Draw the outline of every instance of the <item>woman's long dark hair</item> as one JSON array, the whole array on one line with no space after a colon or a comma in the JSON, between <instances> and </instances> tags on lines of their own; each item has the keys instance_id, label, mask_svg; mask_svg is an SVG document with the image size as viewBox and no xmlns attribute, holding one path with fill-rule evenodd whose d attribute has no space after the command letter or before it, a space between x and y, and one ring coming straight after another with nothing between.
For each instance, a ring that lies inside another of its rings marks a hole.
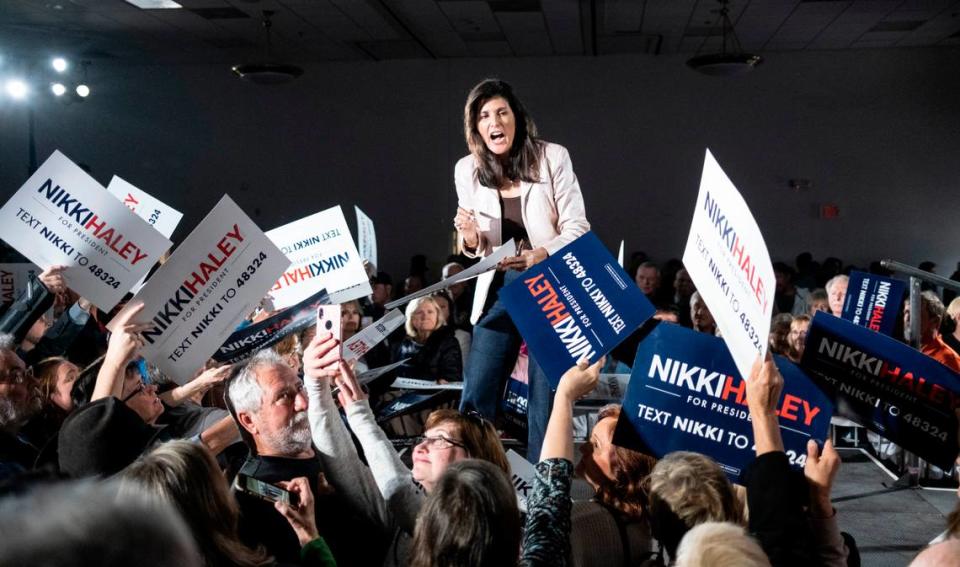
<instances>
[{"instance_id":1,"label":"woman's long dark hair","mask_svg":"<svg viewBox=\"0 0 960 567\"><path fill-rule=\"evenodd\" d=\"M510 85L497 79L486 79L475 86L469 93L464 110L464 129L466 142L477 163L477 177L482 185L497 190L509 182L522 181L535 183L540 181L540 164L543 142L538 139L536 127L532 119L514 93ZM506 163L501 162L496 155L489 151L477 128L480 110L485 103L496 97L502 97L507 101L515 117L516 125L515 138L509 152Z\"/></svg>"}]
</instances>

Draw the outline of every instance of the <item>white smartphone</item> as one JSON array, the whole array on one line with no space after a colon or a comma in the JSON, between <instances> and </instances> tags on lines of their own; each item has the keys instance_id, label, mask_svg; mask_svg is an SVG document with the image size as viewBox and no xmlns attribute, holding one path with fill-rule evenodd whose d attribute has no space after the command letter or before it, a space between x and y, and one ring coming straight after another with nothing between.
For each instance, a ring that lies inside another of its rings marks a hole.
<instances>
[{"instance_id":1,"label":"white smartphone","mask_svg":"<svg viewBox=\"0 0 960 567\"><path fill-rule=\"evenodd\" d=\"M317 308L317 334L326 333L331 333L337 341L341 341L341 308L339 304L336 305L322 305Z\"/></svg>"}]
</instances>

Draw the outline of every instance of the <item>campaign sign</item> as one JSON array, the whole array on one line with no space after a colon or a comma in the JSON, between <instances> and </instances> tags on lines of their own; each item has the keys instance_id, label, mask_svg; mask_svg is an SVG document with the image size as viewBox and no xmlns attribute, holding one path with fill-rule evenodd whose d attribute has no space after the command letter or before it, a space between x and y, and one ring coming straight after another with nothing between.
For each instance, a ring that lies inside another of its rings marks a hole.
<instances>
[{"instance_id":1,"label":"campaign sign","mask_svg":"<svg viewBox=\"0 0 960 567\"><path fill-rule=\"evenodd\" d=\"M31 275L39 275L41 270L31 263L0 263L0 305L10 306L21 295L26 288Z\"/></svg>"},{"instance_id":2,"label":"campaign sign","mask_svg":"<svg viewBox=\"0 0 960 567\"><path fill-rule=\"evenodd\" d=\"M343 359L347 362L359 359L383 341L395 330L406 321L404 314L396 309L389 311L379 320L364 328L342 343Z\"/></svg>"},{"instance_id":3,"label":"campaign sign","mask_svg":"<svg viewBox=\"0 0 960 567\"><path fill-rule=\"evenodd\" d=\"M357 220L358 240L359 255L373 266L378 266L376 234L373 221L360 208L355 206L355 211Z\"/></svg>"},{"instance_id":4,"label":"campaign sign","mask_svg":"<svg viewBox=\"0 0 960 567\"><path fill-rule=\"evenodd\" d=\"M371 294L369 281L340 206L336 206L269 231L265 233L293 263L282 273L270 291L276 308L284 308L298 303L322 289L326 289L331 298L337 295L337 303ZM348 288L352 290L349 298L337 293Z\"/></svg>"},{"instance_id":5,"label":"campaign sign","mask_svg":"<svg viewBox=\"0 0 960 567\"><path fill-rule=\"evenodd\" d=\"M183 216L181 212L173 208L119 177L114 175L106 190L119 199L122 203L139 216L145 220L164 236L170 238Z\"/></svg>"},{"instance_id":6,"label":"campaign sign","mask_svg":"<svg viewBox=\"0 0 960 567\"><path fill-rule=\"evenodd\" d=\"M682 450L702 453L714 459L733 482L739 482L746 466L755 458L752 427L746 397L746 385L722 339L690 330L674 324L661 321L640 344L613 440L614 444L629 447L659 457L674 451ZM806 458L806 446L809 439L824 440L828 433L833 407L828 397L796 365L777 355L774 360L784 379L784 389L776 407L786 454L792 466L802 468Z\"/></svg>"},{"instance_id":7,"label":"campaign sign","mask_svg":"<svg viewBox=\"0 0 960 567\"><path fill-rule=\"evenodd\" d=\"M274 345L291 334L299 332L316 323L316 311L319 306L327 304L328 296L325 290L322 290L296 305L279 311L266 319L234 331L212 356L215 361L233 364L247 359L260 350Z\"/></svg>"},{"instance_id":8,"label":"campaign sign","mask_svg":"<svg viewBox=\"0 0 960 567\"><path fill-rule=\"evenodd\" d=\"M146 305L137 322L154 324L153 328L142 333L146 343L142 350L143 356L180 384L189 381L194 374L228 338L237 326L257 305L289 263L288 259L226 194L128 304L125 311L139 304Z\"/></svg>"},{"instance_id":9,"label":"campaign sign","mask_svg":"<svg viewBox=\"0 0 960 567\"><path fill-rule=\"evenodd\" d=\"M741 375L748 376L754 360L765 357L768 340L775 286L774 272L762 234L745 201L721 168L709 150L707 149L700 187L690 232L682 262L717 323Z\"/></svg>"},{"instance_id":10,"label":"campaign sign","mask_svg":"<svg viewBox=\"0 0 960 567\"><path fill-rule=\"evenodd\" d=\"M858 271L852 271L849 276L849 283L840 318L890 336L895 327L906 286L904 281Z\"/></svg>"},{"instance_id":11,"label":"campaign sign","mask_svg":"<svg viewBox=\"0 0 960 567\"><path fill-rule=\"evenodd\" d=\"M555 389L563 374L581 359L586 358L593 362L611 350L655 313L655 308L623 270L595 234L587 232L542 262L527 270L518 278L499 292L499 296L530 350Z\"/></svg>"},{"instance_id":12,"label":"campaign sign","mask_svg":"<svg viewBox=\"0 0 960 567\"><path fill-rule=\"evenodd\" d=\"M889 337L825 313L816 313L808 332L801 366L833 396L839 414L860 424L942 468L949 468L957 455L958 449L956 408L960 407L960 375L933 359Z\"/></svg>"},{"instance_id":13,"label":"campaign sign","mask_svg":"<svg viewBox=\"0 0 960 567\"><path fill-rule=\"evenodd\" d=\"M104 311L110 311L123 296L144 276L172 243L105 191L103 187L59 151L55 151L0 210L0 238L41 268L57 265L67 266L65 274L71 288Z\"/></svg>"}]
</instances>

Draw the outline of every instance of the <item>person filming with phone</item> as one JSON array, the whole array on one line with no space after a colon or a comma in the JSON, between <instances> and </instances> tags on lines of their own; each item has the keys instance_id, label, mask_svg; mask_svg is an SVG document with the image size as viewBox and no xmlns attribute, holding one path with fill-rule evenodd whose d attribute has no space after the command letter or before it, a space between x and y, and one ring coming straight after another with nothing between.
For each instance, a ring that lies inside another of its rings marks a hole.
<instances>
[{"instance_id":1,"label":"person filming with phone","mask_svg":"<svg viewBox=\"0 0 960 567\"><path fill-rule=\"evenodd\" d=\"M290 367L271 349L260 351L236 370L227 387L227 401L251 452L238 474L266 483L275 485L300 477L308 478L316 503L316 522L319 533L326 540L339 565L373 565L381 558L385 543L379 545L378 531L361 518L362 511L351 509L338 493L350 479L337 476L313 447L307 412L308 403L303 383ZM241 512L239 531L241 540L250 547L262 546L280 562L299 563L301 544L284 517L269 501L241 490L236 493ZM323 490L318 479L324 472L334 491ZM352 545L358 533L363 533L368 544L363 546Z\"/></svg>"}]
</instances>

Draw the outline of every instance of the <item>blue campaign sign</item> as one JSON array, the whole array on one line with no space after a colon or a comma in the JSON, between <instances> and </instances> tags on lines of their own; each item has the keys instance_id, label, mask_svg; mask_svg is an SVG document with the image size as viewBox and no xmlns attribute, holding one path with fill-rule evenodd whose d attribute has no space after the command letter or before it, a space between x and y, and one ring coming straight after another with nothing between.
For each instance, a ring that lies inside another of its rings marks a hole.
<instances>
[{"instance_id":1,"label":"blue campaign sign","mask_svg":"<svg viewBox=\"0 0 960 567\"><path fill-rule=\"evenodd\" d=\"M328 303L329 299L326 289L322 289L299 303L281 310L263 321L235 330L212 356L215 361L233 364L245 360L258 351L276 344L291 334L299 332L316 322L316 310L319 305Z\"/></svg>"},{"instance_id":2,"label":"blue campaign sign","mask_svg":"<svg viewBox=\"0 0 960 567\"><path fill-rule=\"evenodd\" d=\"M895 327L906 286L903 281L873 274L852 270L841 316L842 319L887 335L891 335Z\"/></svg>"},{"instance_id":3,"label":"blue campaign sign","mask_svg":"<svg viewBox=\"0 0 960 567\"><path fill-rule=\"evenodd\" d=\"M733 482L739 482L745 468L755 457L752 428L746 398L746 385L722 339L661 321L640 344L614 437L613 443L660 457L677 450L700 452L713 458ZM799 368L784 357L776 356L774 360L784 379L784 390L777 405L780 427L786 453L792 465L801 469L806 459L806 446L809 439L825 440L834 406L827 397Z\"/></svg>"},{"instance_id":4,"label":"blue campaign sign","mask_svg":"<svg viewBox=\"0 0 960 567\"><path fill-rule=\"evenodd\" d=\"M595 361L610 351L655 313L655 309L592 231L588 232L544 261L527 270L512 283L500 290L499 297L526 342L531 353L555 388L564 372L583 358Z\"/></svg>"},{"instance_id":5,"label":"blue campaign sign","mask_svg":"<svg viewBox=\"0 0 960 567\"><path fill-rule=\"evenodd\" d=\"M949 468L958 454L957 421L955 411L960 405L960 375L933 359L891 338L825 313L817 313L809 329L801 366L831 394L837 406L838 414L853 420L942 468Z\"/></svg>"}]
</instances>

